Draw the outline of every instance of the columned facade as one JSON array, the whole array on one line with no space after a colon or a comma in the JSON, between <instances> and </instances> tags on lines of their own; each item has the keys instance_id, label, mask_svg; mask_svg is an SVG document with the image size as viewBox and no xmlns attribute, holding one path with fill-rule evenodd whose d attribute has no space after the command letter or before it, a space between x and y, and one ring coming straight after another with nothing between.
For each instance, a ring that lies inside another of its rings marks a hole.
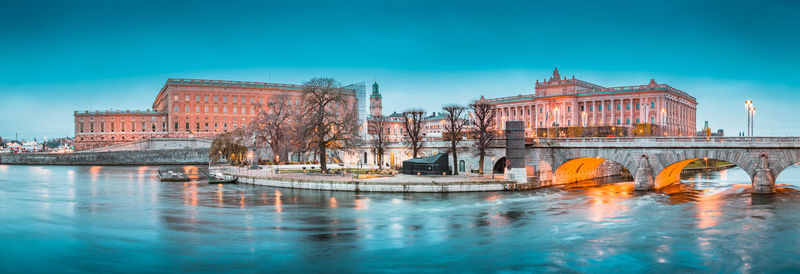
<instances>
[{"instance_id":1,"label":"columned facade","mask_svg":"<svg viewBox=\"0 0 800 274\"><path fill-rule=\"evenodd\" d=\"M525 137L607 136L693 136L695 132L697 102L695 98L682 91L665 84L659 84L653 79L646 85L611 87L604 87L573 78L561 77L556 68L551 77L541 82L537 80L534 94L485 99L495 106L496 130L503 130L503 126L506 121L523 121L526 128Z\"/></svg>"}]
</instances>

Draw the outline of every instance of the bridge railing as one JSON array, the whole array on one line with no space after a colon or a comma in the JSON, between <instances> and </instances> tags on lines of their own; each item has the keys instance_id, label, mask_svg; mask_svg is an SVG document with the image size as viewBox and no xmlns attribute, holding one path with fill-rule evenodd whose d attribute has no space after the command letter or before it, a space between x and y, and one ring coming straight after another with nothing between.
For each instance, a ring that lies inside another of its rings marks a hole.
<instances>
[{"instance_id":1,"label":"bridge railing","mask_svg":"<svg viewBox=\"0 0 800 274\"><path fill-rule=\"evenodd\" d=\"M740 137L735 137L578 137L556 138L530 138L526 139L526 143L533 144L558 142L573 143L626 143L649 142L674 143L789 143L800 142L800 137Z\"/></svg>"}]
</instances>

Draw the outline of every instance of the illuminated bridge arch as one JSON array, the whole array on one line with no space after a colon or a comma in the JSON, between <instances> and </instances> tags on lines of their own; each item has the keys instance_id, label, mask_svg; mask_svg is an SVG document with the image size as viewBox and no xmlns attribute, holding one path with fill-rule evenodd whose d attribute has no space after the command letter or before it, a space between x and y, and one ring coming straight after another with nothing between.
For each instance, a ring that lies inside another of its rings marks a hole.
<instances>
[{"instance_id":1,"label":"illuminated bridge arch","mask_svg":"<svg viewBox=\"0 0 800 274\"><path fill-rule=\"evenodd\" d=\"M560 165L554 172L553 181L554 185L565 184L605 177L617 175L627 172L630 173L628 169L623 166L619 163L599 157L582 157L569 160Z\"/></svg>"}]
</instances>

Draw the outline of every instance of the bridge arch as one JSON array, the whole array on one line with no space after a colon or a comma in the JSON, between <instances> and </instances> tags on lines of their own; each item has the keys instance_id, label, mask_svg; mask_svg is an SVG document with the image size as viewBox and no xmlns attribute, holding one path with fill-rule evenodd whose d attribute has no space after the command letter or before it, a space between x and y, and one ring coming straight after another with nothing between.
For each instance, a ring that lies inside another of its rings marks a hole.
<instances>
[{"instance_id":1,"label":"bridge arch","mask_svg":"<svg viewBox=\"0 0 800 274\"><path fill-rule=\"evenodd\" d=\"M624 170L631 174L635 172L638 164L639 154L605 149L584 149L566 150L560 149L556 152L548 153L552 156L546 161L552 171L550 180L552 185L564 184L601 177L610 176L615 170L608 169L616 169L617 173Z\"/></svg>"},{"instance_id":2,"label":"bridge arch","mask_svg":"<svg viewBox=\"0 0 800 274\"><path fill-rule=\"evenodd\" d=\"M492 167L494 174L503 174L505 173L506 165L506 157L504 156L502 157L501 157L496 161L494 163L493 167Z\"/></svg>"},{"instance_id":3,"label":"bridge arch","mask_svg":"<svg viewBox=\"0 0 800 274\"><path fill-rule=\"evenodd\" d=\"M553 172L553 184L557 185L577 182L591 179L616 175L624 173L630 174L630 171L621 164L614 161L598 157L581 157L566 161L557 167Z\"/></svg>"},{"instance_id":4,"label":"bridge arch","mask_svg":"<svg viewBox=\"0 0 800 274\"><path fill-rule=\"evenodd\" d=\"M668 165L655 174L655 188L657 189L665 187L672 184L679 183L681 179L681 176L686 167L698 160L703 161L722 161L729 162L735 166L732 168L737 168L742 169L748 176L752 181L752 174L737 164L728 160L724 159L720 159L705 157L700 158L692 158L679 161ZM709 168L714 168L714 166L709 166Z\"/></svg>"},{"instance_id":5,"label":"bridge arch","mask_svg":"<svg viewBox=\"0 0 800 274\"><path fill-rule=\"evenodd\" d=\"M769 159L770 168L772 171L777 184L778 180L785 169L795 165L800 165L800 152L794 151L777 151L768 155Z\"/></svg>"},{"instance_id":6,"label":"bridge arch","mask_svg":"<svg viewBox=\"0 0 800 274\"><path fill-rule=\"evenodd\" d=\"M780 167L773 168L777 171L774 173L775 179L775 183L778 184L784 184L789 183L787 179L785 174L789 171L800 173L800 162L796 162L785 167ZM800 181L795 181L797 182L793 182L796 186L800 186ZM791 167L796 166L793 168Z\"/></svg>"},{"instance_id":7,"label":"bridge arch","mask_svg":"<svg viewBox=\"0 0 800 274\"><path fill-rule=\"evenodd\" d=\"M622 151L603 149L583 149L581 150L562 150L557 153L553 153L552 161L550 165L556 171L564 164L572 160L584 158L590 158L606 160L619 164L632 173L637 169L640 157L639 153L633 153L626 151Z\"/></svg>"}]
</instances>

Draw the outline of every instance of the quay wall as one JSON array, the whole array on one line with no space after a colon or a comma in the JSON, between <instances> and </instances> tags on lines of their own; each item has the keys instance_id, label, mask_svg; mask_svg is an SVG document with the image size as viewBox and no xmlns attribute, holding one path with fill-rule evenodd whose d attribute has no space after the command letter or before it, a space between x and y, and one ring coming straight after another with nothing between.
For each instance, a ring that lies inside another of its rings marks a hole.
<instances>
[{"instance_id":1,"label":"quay wall","mask_svg":"<svg viewBox=\"0 0 800 274\"><path fill-rule=\"evenodd\" d=\"M354 181L350 182L320 181L294 180L281 180L274 178L239 177L240 183L297 189L309 189L318 190L341 191L366 192L400 192L404 193L408 192L431 193L468 192L481 192L510 190L507 183L399 183L370 183Z\"/></svg>"},{"instance_id":2,"label":"quay wall","mask_svg":"<svg viewBox=\"0 0 800 274\"><path fill-rule=\"evenodd\" d=\"M510 191L530 188L529 184L519 184L507 181L436 182L370 182L362 181L355 179L347 181L333 180L307 179L279 177L261 174L255 175L248 171L238 171L234 169L215 167L211 167L210 172L214 173L218 172L230 176L237 176L239 183L296 189L303 189L333 191L374 192L387 192L408 193L412 192L425 193L473 192L504 191Z\"/></svg>"},{"instance_id":3,"label":"quay wall","mask_svg":"<svg viewBox=\"0 0 800 274\"><path fill-rule=\"evenodd\" d=\"M191 149L144 150L138 151L119 151L97 152L71 153L34 153L12 154L0 154L0 164L23 165L162 165L185 164L208 164L208 148L193 148Z\"/></svg>"}]
</instances>

